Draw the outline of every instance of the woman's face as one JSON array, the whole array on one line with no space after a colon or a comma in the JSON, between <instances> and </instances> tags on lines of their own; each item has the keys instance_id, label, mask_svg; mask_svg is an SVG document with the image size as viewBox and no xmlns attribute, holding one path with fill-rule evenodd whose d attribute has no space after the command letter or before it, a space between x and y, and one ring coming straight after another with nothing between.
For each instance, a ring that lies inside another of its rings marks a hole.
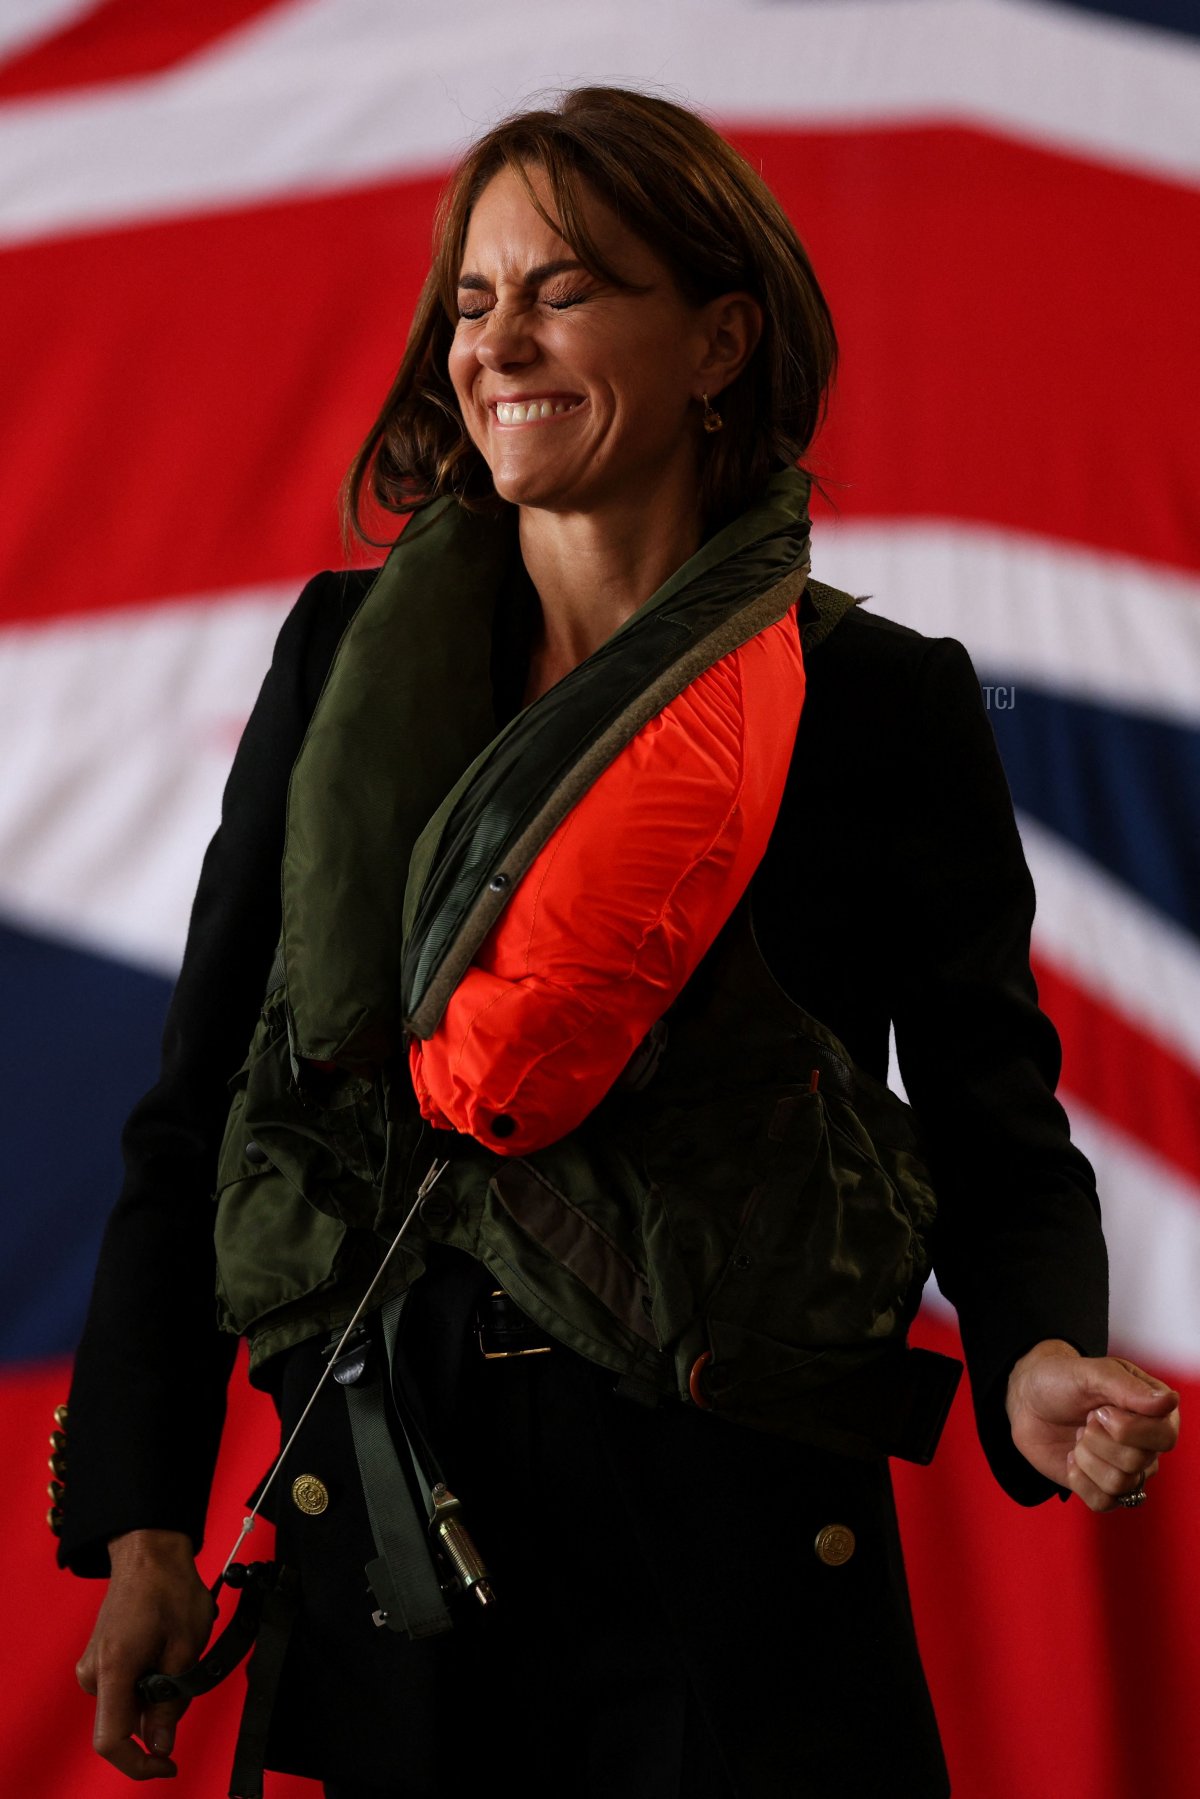
<instances>
[{"instance_id":1,"label":"woman's face","mask_svg":"<svg viewBox=\"0 0 1200 1799\"><path fill-rule=\"evenodd\" d=\"M705 310L691 306L681 295L667 266L595 196L585 194L585 219L601 254L619 274L647 291L622 290L587 272L558 233L540 217L516 174L505 169L485 187L470 216L459 280L459 315L448 367L467 430L491 470L497 494L513 503L567 514L638 506L699 477L700 397L710 340ZM528 172L539 198L553 217L553 206L543 172L533 167Z\"/></svg>"}]
</instances>

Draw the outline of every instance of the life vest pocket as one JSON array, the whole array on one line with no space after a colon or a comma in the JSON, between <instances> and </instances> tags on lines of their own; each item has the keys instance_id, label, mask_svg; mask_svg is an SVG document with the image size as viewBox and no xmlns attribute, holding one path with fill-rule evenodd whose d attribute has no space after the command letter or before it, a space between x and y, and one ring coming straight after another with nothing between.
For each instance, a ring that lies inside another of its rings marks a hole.
<instances>
[{"instance_id":1,"label":"life vest pocket","mask_svg":"<svg viewBox=\"0 0 1200 1799\"><path fill-rule=\"evenodd\" d=\"M762 1081L740 1085L730 1078L720 1086L678 1097L648 1094L642 1143L647 1188L642 1220L647 1262L654 1294L654 1322L664 1345L674 1342L706 1312L729 1270L740 1239L764 1189L773 1177L786 1145L776 1126L781 1113L801 1091ZM790 1124L787 1152L797 1176L803 1177L804 1148Z\"/></svg>"},{"instance_id":2,"label":"life vest pocket","mask_svg":"<svg viewBox=\"0 0 1200 1799\"><path fill-rule=\"evenodd\" d=\"M222 1329L246 1335L263 1319L287 1305L333 1284L348 1228L340 1217L314 1206L245 1127L244 1094L238 1094L230 1111L229 1129L243 1139L239 1152L245 1168L218 1188L215 1231L218 1315Z\"/></svg>"},{"instance_id":3,"label":"life vest pocket","mask_svg":"<svg viewBox=\"0 0 1200 1799\"><path fill-rule=\"evenodd\" d=\"M744 1219L707 1306L709 1320L742 1325L776 1340L812 1350L903 1339L929 1269L924 1237L933 1215L933 1195L916 1151L877 1142L848 1101L813 1089L782 1096L772 1123L780 1150L747 1202Z\"/></svg>"},{"instance_id":4,"label":"life vest pocket","mask_svg":"<svg viewBox=\"0 0 1200 1799\"><path fill-rule=\"evenodd\" d=\"M218 1189L235 1180L257 1175L268 1164L318 1210L329 1212L351 1226L369 1226L375 1218L387 1136L376 1082L324 1064L302 1063L294 1074L282 1008L268 1004L256 1030L248 1056L231 1084L233 1098L218 1163Z\"/></svg>"},{"instance_id":5,"label":"life vest pocket","mask_svg":"<svg viewBox=\"0 0 1200 1799\"><path fill-rule=\"evenodd\" d=\"M232 1099L219 1158L215 1226L218 1315L222 1329L259 1337L264 1321L340 1281L352 1241L372 1226L378 1206L377 1175L383 1144L371 1142L377 1099L371 1083L333 1071L316 1069L307 1081L294 1076L281 1006L269 1003L260 1019L246 1060L231 1083Z\"/></svg>"}]
</instances>

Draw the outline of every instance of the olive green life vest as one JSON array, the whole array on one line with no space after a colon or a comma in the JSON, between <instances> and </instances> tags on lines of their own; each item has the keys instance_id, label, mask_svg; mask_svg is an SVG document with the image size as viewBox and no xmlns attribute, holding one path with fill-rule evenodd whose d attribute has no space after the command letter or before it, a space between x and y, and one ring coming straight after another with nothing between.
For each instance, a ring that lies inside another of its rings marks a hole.
<instances>
[{"instance_id":1,"label":"olive green life vest","mask_svg":"<svg viewBox=\"0 0 1200 1799\"><path fill-rule=\"evenodd\" d=\"M907 1106L855 1067L841 1043L778 989L758 950L745 899L654 1034L654 1047L569 1137L519 1160L420 1121L407 1070L406 1032L427 1036L510 893L562 817L640 727L703 670L796 605L808 579L807 481L791 470L772 478L761 504L714 538L593 655L498 732L491 705L491 620L515 548L512 527L439 502L410 525L343 636L292 775L282 872L282 945L259 1024L237 1081L220 1159L216 1230L221 1325L250 1339L252 1365L349 1319L435 1156L449 1167L420 1207L375 1296L379 1304L417 1279L432 1241L468 1251L553 1338L645 1388L776 1429L789 1406L795 1433L838 1449L878 1450L879 1429L854 1422L837 1396L893 1378L925 1277L934 1202ZM802 635L809 656L854 601L808 581L813 614Z\"/></svg>"}]
</instances>

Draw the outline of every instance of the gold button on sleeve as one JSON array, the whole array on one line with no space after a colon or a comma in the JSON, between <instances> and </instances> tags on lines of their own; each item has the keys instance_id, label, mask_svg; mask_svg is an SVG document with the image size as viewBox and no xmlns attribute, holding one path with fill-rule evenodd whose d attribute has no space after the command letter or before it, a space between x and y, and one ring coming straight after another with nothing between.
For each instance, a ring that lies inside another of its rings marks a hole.
<instances>
[{"instance_id":1,"label":"gold button on sleeve","mask_svg":"<svg viewBox=\"0 0 1200 1799\"><path fill-rule=\"evenodd\" d=\"M839 1567L848 1561L855 1552L856 1540L853 1532L849 1527L839 1524L828 1524L817 1533L814 1544L815 1553L822 1563L831 1567Z\"/></svg>"}]
</instances>

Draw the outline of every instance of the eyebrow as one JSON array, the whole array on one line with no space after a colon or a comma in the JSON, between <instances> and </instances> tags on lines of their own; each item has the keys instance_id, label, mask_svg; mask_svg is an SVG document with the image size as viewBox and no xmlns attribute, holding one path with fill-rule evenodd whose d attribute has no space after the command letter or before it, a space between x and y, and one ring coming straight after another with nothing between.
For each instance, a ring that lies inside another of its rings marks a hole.
<instances>
[{"instance_id":1,"label":"eyebrow","mask_svg":"<svg viewBox=\"0 0 1200 1799\"><path fill-rule=\"evenodd\" d=\"M523 286L532 287L561 272L585 269L585 265L576 259L561 259L538 265L526 271L523 280ZM459 290L491 292L492 284L481 275L469 271L460 275L457 284Z\"/></svg>"}]
</instances>

